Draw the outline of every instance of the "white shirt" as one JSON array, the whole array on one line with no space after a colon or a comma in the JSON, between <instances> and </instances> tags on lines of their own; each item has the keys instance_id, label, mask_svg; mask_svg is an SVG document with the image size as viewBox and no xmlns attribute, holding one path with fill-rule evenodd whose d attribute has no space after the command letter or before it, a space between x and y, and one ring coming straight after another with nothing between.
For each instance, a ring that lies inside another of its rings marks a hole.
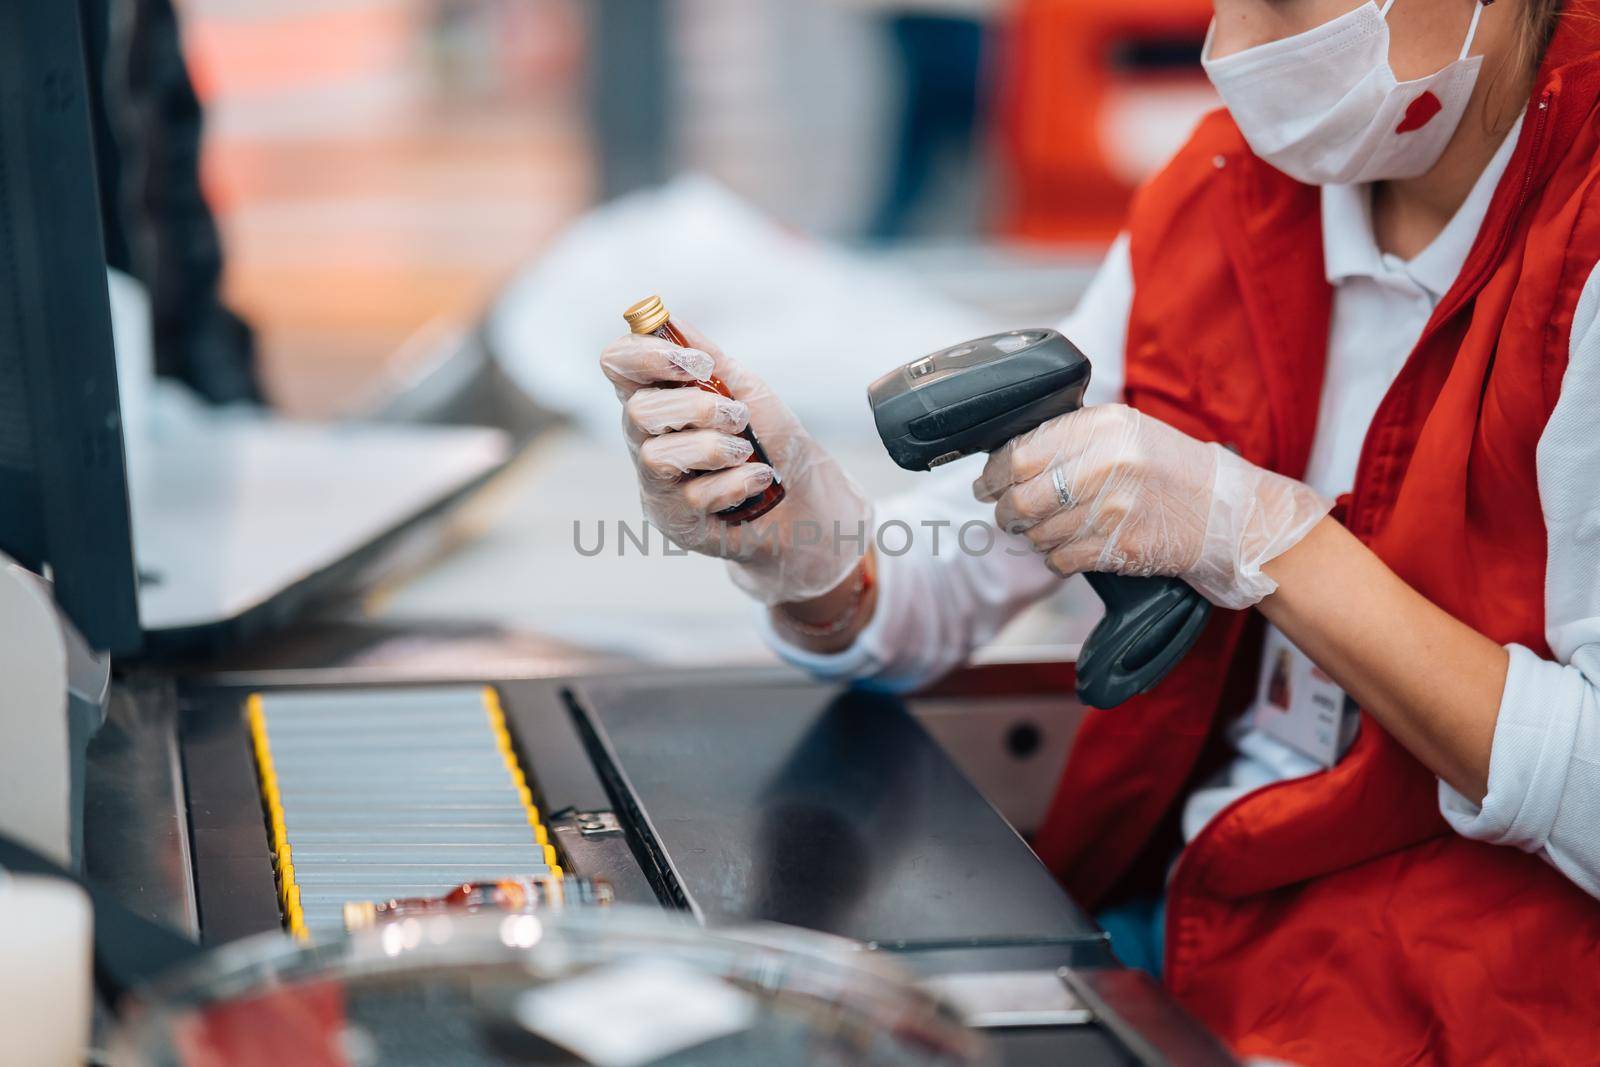
<instances>
[{"instance_id":1,"label":"white shirt","mask_svg":"<svg viewBox=\"0 0 1600 1067\"><path fill-rule=\"evenodd\" d=\"M1547 532L1546 636L1556 658L1549 661L1513 644L1493 742L1487 795L1480 808L1440 781L1440 810L1453 829L1467 837L1536 852L1592 896L1600 893L1600 728L1600 434L1593 429L1600 402L1600 270L1585 285L1573 322L1568 365L1560 397L1537 447L1537 475ZM822 678L869 678L894 689L913 689L961 663L1024 607L1057 588L1059 581L1021 539L992 529L993 509L972 499L970 469L931 475L918 490L879 505L877 522L900 520L920 531L937 522L950 523L938 551L929 536L917 536L903 555L880 554L878 603L873 619L850 648L828 656L792 646L759 614L768 641L784 659ZM1331 496L1350 489L1367 426L1438 301L1459 273L1517 139L1514 129L1457 214L1429 247L1408 262L1381 253L1375 245L1365 187L1326 187L1322 203L1326 271L1335 292L1321 405L1306 481ZM1075 312L1060 327L1095 363L1089 403L1117 400L1134 283L1126 236L1117 239ZM1317 764L1250 726L1248 712L1228 728L1237 756L1217 777L1190 796L1183 813L1186 839L1233 798L1272 782L1313 772ZM952 532L974 522L989 523L996 548L984 554L950 550Z\"/></svg>"}]
</instances>

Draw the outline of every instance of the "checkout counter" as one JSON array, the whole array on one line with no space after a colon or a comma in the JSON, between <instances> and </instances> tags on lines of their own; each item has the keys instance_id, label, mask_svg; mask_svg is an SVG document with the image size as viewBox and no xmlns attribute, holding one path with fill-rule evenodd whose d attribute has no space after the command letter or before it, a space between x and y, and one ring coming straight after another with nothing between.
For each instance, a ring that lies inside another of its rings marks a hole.
<instances>
[{"instance_id":1,"label":"checkout counter","mask_svg":"<svg viewBox=\"0 0 1600 1067\"><path fill-rule=\"evenodd\" d=\"M507 823L517 824L519 799L531 799L549 855L564 873L605 880L618 903L685 913L712 930L775 922L848 939L962 1008L997 1064L1226 1064L1233 1059L1148 977L1117 964L1104 933L1069 899L1025 844L911 713L921 699L983 706L985 699L1071 693L1069 665L975 667L934 693L906 701L867 691L830 689L773 669L657 671L608 667L569 675L387 685L333 663L316 670L131 675L116 688L110 719L90 750L85 834L87 874L135 908L215 947L260 936L343 937L328 895L370 896L372 885L354 886L318 844L316 817L331 805L343 834L358 833L385 804L416 807L431 762L448 762L503 724L526 794L506 788ZM265 718L276 776L304 783L304 756L289 725L301 706L344 725L336 742L360 751L355 790L324 762L329 788L282 789L278 816L265 796L259 723ZM413 843L382 830L354 848L440 870L402 881L461 880L461 869L445 870L484 829L463 826L455 843L446 828L417 829ZM452 747L415 724L466 708ZM297 894L285 897L286 857L293 863Z\"/></svg>"},{"instance_id":2,"label":"checkout counter","mask_svg":"<svg viewBox=\"0 0 1600 1067\"><path fill-rule=\"evenodd\" d=\"M411 435L427 455L462 457L417 500L418 464L396 459L392 438L343 427L308 445L304 429L262 420L218 477L130 517L123 419L94 188L81 31L70 3L0 7L0 169L31 180L0 183L0 228L24 235L0 270L0 314L28 327L0 340L0 422L15 433L0 460L0 573L0 661L13 688L0 702L0 865L80 881L95 901L99 1000L95 1037L111 1036L110 1063L204 1067L505 1064L782 1063L1227 1064L1232 1058L1150 979L1116 964L1106 939L912 713L919 701L820 686L765 667L667 671L555 649L532 670L495 670L481 639L447 671L425 627L321 628L307 617L329 596L368 588L379 556L397 556L510 459L474 434ZM674 1058L586 1055L508 1037L506 1024L557 1011L557 1000L504 984L577 971L590 987L579 1017L590 1033L639 1028L640 982L600 968L615 936L631 932L672 959L676 1010L656 1030L723 1013L722 1033L744 1039L738 1058L702 1056L692 1041ZM439 895L464 881L538 872L604 881L617 919L588 927L579 910L488 916L491 959L458 950L474 923L445 914L383 923L346 937L346 905ZM1072 711L1070 669L978 668L927 697L951 712L1025 694ZM0 1004L59 1008L41 974L83 947L79 940L39 938L30 955L0 955ZM861 1053L821 1056L756 1024L752 1001L800 1000L786 1019ZM201 586L218 594L204 618L161 619L157 603L195 578L251 578ZM346 486L385 491L334 544L323 543ZM447 989L404 986L393 969L422 952L456 976ZM326 487L313 480L365 442L390 463ZM55 1042L50 1064L76 1062L81 1033L13 1014ZM209 1013L150 1035L180 987ZM369 653L373 628L400 650L385 670ZM39 917L18 906L0 915L16 931ZM178 539L157 539L144 518L171 520ZM188 446L196 455L222 452L215 433ZM722 983L686 966L716 957Z\"/></svg>"}]
</instances>

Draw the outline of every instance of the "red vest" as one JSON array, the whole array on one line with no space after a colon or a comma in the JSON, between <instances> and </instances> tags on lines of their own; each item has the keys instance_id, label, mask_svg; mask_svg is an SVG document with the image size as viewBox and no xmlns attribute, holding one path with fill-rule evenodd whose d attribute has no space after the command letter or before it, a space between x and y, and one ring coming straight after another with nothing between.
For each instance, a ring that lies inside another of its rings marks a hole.
<instances>
[{"instance_id":1,"label":"red vest","mask_svg":"<svg viewBox=\"0 0 1600 1067\"><path fill-rule=\"evenodd\" d=\"M1176 996L1243 1054L1272 1054L1302 1064L1453 1063L1600 1063L1600 905L1535 856L1460 838L1439 816L1435 777L1365 714L1356 743L1333 770L1263 788L1226 807L1184 851L1167 887L1166 980ZM1543 600L1546 539L1536 481L1535 447L1560 390L1577 296L1600 254L1600 1L1571 0L1537 82L1514 155L1465 266L1373 417L1343 516L1347 526L1417 591L1496 642L1518 642L1546 656ZM1324 276L1318 190L1294 182L1252 156L1229 117L1216 113L1138 197L1129 224L1136 287L1126 350L1127 401L1199 437L1234 444L1251 461L1298 478L1311 450L1328 339L1332 291ZM1217 753L1217 730L1252 695L1257 659L1250 613L1219 612L1196 651L1150 695L1086 719L1036 848L1081 901L1092 907L1141 878L1148 884L1165 874L1178 804Z\"/></svg>"}]
</instances>

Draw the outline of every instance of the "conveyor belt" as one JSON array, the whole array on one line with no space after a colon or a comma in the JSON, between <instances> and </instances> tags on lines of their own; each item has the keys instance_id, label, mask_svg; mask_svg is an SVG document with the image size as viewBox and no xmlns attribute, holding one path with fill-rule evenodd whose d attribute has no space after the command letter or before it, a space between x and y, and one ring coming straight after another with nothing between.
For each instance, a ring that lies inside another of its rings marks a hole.
<instances>
[{"instance_id":1,"label":"conveyor belt","mask_svg":"<svg viewBox=\"0 0 1600 1067\"><path fill-rule=\"evenodd\" d=\"M300 876L331 844L359 863L378 845L427 845L430 867L446 846L495 844L509 826L525 842L531 825L517 781L500 755L506 790L494 805L432 810L416 797L369 812L347 806L342 822L308 828L286 786L295 712L336 727L310 746L313 753L356 753L341 779L396 777L397 752L417 750L416 709L449 702L458 716L430 735L451 744L428 746L432 761L449 762L461 738L486 735L495 754L505 751L492 699L498 696L517 740L520 768L532 782L565 868L619 887L618 899L642 905L678 900L713 925L770 919L855 938L923 976L1077 975L1074 993L1096 1016L1087 1023L1007 1027L990 1031L1005 1067L1069 1063L1109 1067L1134 1063L1226 1064L1234 1062L1158 986L1116 966L1101 933L897 701L880 695L814 686L778 672L722 670L499 681L487 695L476 683L393 689L319 678L317 689L279 686L271 675L185 689L182 752L201 935L216 946L275 927L286 909L269 889L274 861L287 868L301 936L342 922L342 915L308 913ZM258 746L270 771L266 821L249 763ZM151 871L91 854L91 866L148 881ZM663 883L651 884L644 860L660 860Z\"/></svg>"},{"instance_id":2,"label":"conveyor belt","mask_svg":"<svg viewBox=\"0 0 1600 1067\"><path fill-rule=\"evenodd\" d=\"M496 691L482 685L414 688L345 688L251 694L246 708L286 927L300 939L341 929L344 903L442 895L464 882L562 871L515 753Z\"/></svg>"}]
</instances>

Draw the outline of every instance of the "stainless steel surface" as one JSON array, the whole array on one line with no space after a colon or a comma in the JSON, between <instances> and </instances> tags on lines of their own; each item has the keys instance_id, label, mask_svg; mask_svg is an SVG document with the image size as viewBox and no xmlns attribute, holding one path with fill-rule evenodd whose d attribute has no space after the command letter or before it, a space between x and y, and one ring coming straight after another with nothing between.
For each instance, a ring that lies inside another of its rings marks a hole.
<instances>
[{"instance_id":1,"label":"stainless steel surface","mask_svg":"<svg viewBox=\"0 0 1600 1067\"><path fill-rule=\"evenodd\" d=\"M112 686L107 720L89 743L84 817L86 874L139 914L172 927L187 936L198 937L199 922L177 735L177 702L169 682L135 682Z\"/></svg>"},{"instance_id":2,"label":"stainless steel surface","mask_svg":"<svg viewBox=\"0 0 1600 1067\"><path fill-rule=\"evenodd\" d=\"M952 1004L959 1011L966 1025L981 1029L1030 1026L1057 1026L1086 1024L1094 1019L1094 1015L1065 983L1060 970L1042 970L945 975L923 981L923 987Z\"/></svg>"},{"instance_id":3,"label":"stainless steel surface","mask_svg":"<svg viewBox=\"0 0 1600 1067\"><path fill-rule=\"evenodd\" d=\"M573 819L577 824L581 835L585 837L593 837L608 834L621 834L622 826L616 815L611 812L576 812Z\"/></svg>"},{"instance_id":4,"label":"stainless steel surface","mask_svg":"<svg viewBox=\"0 0 1600 1067\"><path fill-rule=\"evenodd\" d=\"M613 654L600 653L524 629L516 631L483 619L487 612L479 610L464 618L413 618L400 623L339 617L313 620L242 646L206 666L210 684L246 687L313 687L335 685L373 685L402 682L481 684L483 679L543 678L616 669L630 662ZM381 586L366 601L367 610L382 610L389 593Z\"/></svg>"},{"instance_id":5,"label":"stainless steel surface","mask_svg":"<svg viewBox=\"0 0 1600 1067\"><path fill-rule=\"evenodd\" d=\"M590 795L565 789L548 798L553 811L547 821L552 837L560 842L565 856L572 856L574 866L586 874L603 874L625 893L629 888L624 878L612 872L624 870L623 860L638 878L635 860L623 835L603 833L586 837L581 830L581 817L605 814L603 794ZM400 834L412 826L403 819L415 817L431 833L445 832L450 840L468 841L463 831L491 835L503 829L518 832L527 822L520 812L496 826L494 813L469 809L438 814L419 804L418 810L398 818L391 811L359 816L329 813L330 821L315 832L322 843L390 842L374 834ZM949 967L973 968L985 972L1030 968L1046 971L1063 963L1081 967L1086 961L1081 945L1050 939L1023 949L1014 944L980 946L951 945L906 956L925 975ZM551 759L550 731L535 727L545 721L532 715L541 698L550 704L552 720L570 725L571 717L561 699L562 687L550 682L511 683L500 686L507 699L507 712L514 717L518 738L526 745L539 745L535 751L523 751L524 768L532 776L541 759ZM941 718L956 719L961 706L981 717L992 708L1015 710L1024 689L1041 701L1033 707L1042 715L1072 715L1071 708L1064 712L1047 693L1070 693L1070 677L1058 686L1053 675L1046 686L1033 679L1025 685L999 685L983 671L968 689L969 697L961 701L947 691L924 699L941 701ZM336 929L342 925L342 904L351 899L381 900L393 896L431 896L447 891L449 883L396 883L375 886L303 887L300 899L309 921L318 929ZM1065 1026L1054 1024L1038 1027L1012 1026L988 1031L1003 1048L1012 1035L1022 1033L1024 1042L1037 1037L1048 1047L1052 1032L1068 1042L1069 1055L1052 1058L1019 1059L1015 1062L1125 1063L1130 1061L1110 1049L1111 1040L1099 1025ZM1167 1052L1173 1040L1187 1040L1195 1035L1177 1024L1178 1038L1140 1039L1137 1026L1132 1030L1149 1063L1228 1062L1209 1058L1216 1046L1200 1043L1202 1058L1190 1059ZM654 695L680 685L710 685L727 677L719 672L681 672L670 687L665 681L648 683ZM1155 1005L1140 1009L1141 995L1135 988L1128 1012L1156 1011L1162 998L1158 988L1152 995ZM849 746L824 746L818 764L837 766L838 754ZM1077 1041L1086 1046L1100 1041L1108 1047L1103 1057L1080 1055ZM854 861L835 868L836 872L853 876L869 865ZM561 774L540 769L539 785L549 787ZM357 742L363 730L347 730L339 745ZM903 820L899 828L901 836L917 842L927 839L922 834L906 831ZM644 884L634 899L655 901L651 886ZM778 682L788 675L773 670L759 676L769 682ZM1118 1011L1124 1010L1116 992L1103 998ZM903 763L905 746L886 746ZM615 867L606 865L603 853L618 853ZM1025 672L1021 667L1008 667L1003 673L1008 677ZM1158 1017L1153 1025L1158 1029L1175 1025ZM860 715L844 715L844 722L861 722ZM749 761L740 745L738 767ZM725 840L714 847L735 852ZM992 884L996 875L991 869L984 877ZM943 822L938 832L947 833L950 823ZM703 778L707 766L702 762L698 772ZM938 906L924 894L926 905ZM736 704L749 714L747 703ZM911 775L914 781L924 781L921 775ZM906 808L893 808L904 817ZM905 911L921 911L921 904ZM993 734L1003 738L1003 729ZM792 849L782 854L792 858ZM859 803L850 810L861 811Z\"/></svg>"},{"instance_id":6,"label":"stainless steel surface","mask_svg":"<svg viewBox=\"0 0 1600 1067\"><path fill-rule=\"evenodd\" d=\"M1144 971L1119 968L1063 969L1063 980L1106 1028L1112 1031L1141 1064L1181 1067L1237 1067L1239 1061Z\"/></svg>"}]
</instances>

